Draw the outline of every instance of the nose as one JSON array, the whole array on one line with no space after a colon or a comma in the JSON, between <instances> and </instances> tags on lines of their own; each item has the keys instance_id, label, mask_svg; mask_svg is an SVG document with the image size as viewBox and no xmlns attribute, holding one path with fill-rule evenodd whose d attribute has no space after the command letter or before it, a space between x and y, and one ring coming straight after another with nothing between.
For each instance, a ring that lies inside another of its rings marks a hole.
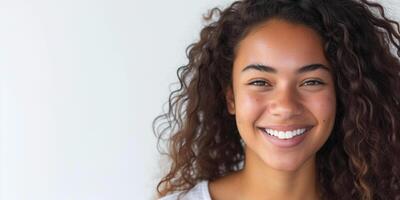
<instances>
[{"instance_id":1,"label":"nose","mask_svg":"<svg viewBox=\"0 0 400 200\"><path fill-rule=\"evenodd\" d=\"M282 89L284 90L276 91L276 92L271 99L269 107L269 111L271 115L280 119L281 120L286 120L301 115L303 112L303 107L300 101L300 97L299 96L295 90L287 89Z\"/></svg>"}]
</instances>

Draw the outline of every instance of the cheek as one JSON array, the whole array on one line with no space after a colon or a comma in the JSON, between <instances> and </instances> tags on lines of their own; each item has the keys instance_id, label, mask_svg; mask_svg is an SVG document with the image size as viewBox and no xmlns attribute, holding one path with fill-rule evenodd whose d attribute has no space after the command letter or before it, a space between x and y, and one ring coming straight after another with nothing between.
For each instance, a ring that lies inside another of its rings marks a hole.
<instances>
[{"instance_id":1,"label":"cheek","mask_svg":"<svg viewBox=\"0 0 400 200\"><path fill-rule=\"evenodd\" d=\"M238 126L242 125L240 124L245 124L254 123L263 112L265 107L264 105L265 103L260 95L257 95L250 92L241 92L243 93L238 93L235 99L236 105L236 115Z\"/></svg>"},{"instance_id":2,"label":"cheek","mask_svg":"<svg viewBox=\"0 0 400 200\"><path fill-rule=\"evenodd\" d=\"M336 112L336 98L334 93L330 92L331 93L322 94L314 96L313 99L309 99L307 104L309 109L317 119L320 124L324 124L326 129L331 129L334 123Z\"/></svg>"}]
</instances>

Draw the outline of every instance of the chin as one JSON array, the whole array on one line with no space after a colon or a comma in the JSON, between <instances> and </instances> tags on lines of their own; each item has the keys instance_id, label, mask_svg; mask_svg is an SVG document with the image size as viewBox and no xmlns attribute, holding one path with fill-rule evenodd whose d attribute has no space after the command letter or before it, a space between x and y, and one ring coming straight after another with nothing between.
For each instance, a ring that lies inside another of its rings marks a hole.
<instances>
[{"instance_id":1,"label":"chin","mask_svg":"<svg viewBox=\"0 0 400 200\"><path fill-rule=\"evenodd\" d=\"M301 160L290 158L284 158L280 157L282 158L266 159L264 160L265 164L271 168L275 170L290 172L298 171L301 168L313 161L313 159L306 160L300 159Z\"/></svg>"},{"instance_id":2,"label":"chin","mask_svg":"<svg viewBox=\"0 0 400 200\"><path fill-rule=\"evenodd\" d=\"M285 171L290 172L297 171L300 167L300 165L291 163L286 163L281 162L277 163L270 163L272 164L265 163L275 170L281 171Z\"/></svg>"}]
</instances>

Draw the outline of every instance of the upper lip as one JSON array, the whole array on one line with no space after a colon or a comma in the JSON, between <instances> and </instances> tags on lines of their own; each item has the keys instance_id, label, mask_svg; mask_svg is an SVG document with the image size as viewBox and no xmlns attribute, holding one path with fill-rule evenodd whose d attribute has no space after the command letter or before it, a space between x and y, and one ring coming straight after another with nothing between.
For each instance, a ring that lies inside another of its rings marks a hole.
<instances>
[{"instance_id":1,"label":"upper lip","mask_svg":"<svg viewBox=\"0 0 400 200\"><path fill-rule=\"evenodd\" d=\"M279 131L289 131L305 128L305 129L309 129L313 127L313 125L268 125L270 126L260 127L258 128L265 129L271 129Z\"/></svg>"}]
</instances>

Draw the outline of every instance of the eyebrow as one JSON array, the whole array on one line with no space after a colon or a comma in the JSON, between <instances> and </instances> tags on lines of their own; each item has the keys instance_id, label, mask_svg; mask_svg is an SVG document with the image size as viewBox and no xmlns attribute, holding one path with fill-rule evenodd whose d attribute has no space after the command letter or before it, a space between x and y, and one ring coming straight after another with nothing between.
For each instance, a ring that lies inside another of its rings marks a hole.
<instances>
[{"instance_id":1,"label":"eyebrow","mask_svg":"<svg viewBox=\"0 0 400 200\"><path fill-rule=\"evenodd\" d=\"M264 72L273 73L277 74L277 70L275 68L261 64L251 64L247 66L241 71L244 72L250 70L256 70ZM322 64L320 64L316 63L318 64L311 64L303 66L297 70L298 75L299 74L317 70L319 69L323 69L328 71L329 73L330 71L330 69L326 66Z\"/></svg>"}]
</instances>

